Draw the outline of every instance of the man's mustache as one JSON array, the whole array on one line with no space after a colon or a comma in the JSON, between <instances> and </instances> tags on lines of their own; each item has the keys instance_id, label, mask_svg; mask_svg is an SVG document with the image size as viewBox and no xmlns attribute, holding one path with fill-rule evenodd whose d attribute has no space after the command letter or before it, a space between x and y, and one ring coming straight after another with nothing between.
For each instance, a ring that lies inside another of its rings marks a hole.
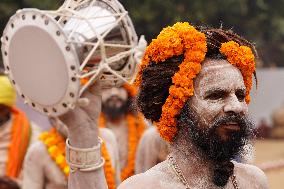
<instances>
[{"instance_id":1,"label":"man's mustache","mask_svg":"<svg viewBox=\"0 0 284 189\"><path fill-rule=\"evenodd\" d=\"M228 125L232 123L236 123L239 127L239 130L234 132L244 133L243 134L247 137L248 137L252 135L253 128L252 127L253 125L249 118L247 116L240 114L230 114L228 115L221 116L217 118L216 118L209 128L209 133L215 133L216 129L224 125Z\"/></svg>"}]
</instances>

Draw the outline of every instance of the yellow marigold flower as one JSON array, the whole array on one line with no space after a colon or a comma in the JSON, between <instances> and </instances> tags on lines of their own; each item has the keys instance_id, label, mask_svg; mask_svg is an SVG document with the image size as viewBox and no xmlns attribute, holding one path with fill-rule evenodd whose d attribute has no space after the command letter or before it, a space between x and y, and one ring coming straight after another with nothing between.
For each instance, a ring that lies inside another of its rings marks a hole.
<instances>
[{"instance_id":1,"label":"yellow marigold flower","mask_svg":"<svg viewBox=\"0 0 284 189\"><path fill-rule=\"evenodd\" d=\"M69 166L64 167L64 170L63 171L65 175L69 176L70 170Z\"/></svg>"},{"instance_id":2,"label":"yellow marigold flower","mask_svg":"<svg viewBox=\"0 0 284 189\"><path fill-rule=\"evenodd\" d=\"M50 153L51 155L52 156L50 157L55 158L61 154L61 152L57 146L55 145L54 145L48 148L49 155Z\"/></svg>"},{"instance_id":3,"label":"yellow marigold flower","mask_svg":"<svg viewBox=\"0 0 284 189\"><path fill-rule=\"evenodd\" d=\"M58 155L55 160L57 164L63 164L61 163L65 162L65 157L62 155Z\"/></svg>"},{"instance_id":4,"label":"yellow marigold flower","mask_svg":"<svg viewBox=\"0 0 284 189\"><path fill-rule=\"evenodd\" d=\"M49 137L51 138L47 138L47 139L43 141L44 143L45 144L49 147L56 144L56 141L54 137Z\"/></svg>"}]
</instances>

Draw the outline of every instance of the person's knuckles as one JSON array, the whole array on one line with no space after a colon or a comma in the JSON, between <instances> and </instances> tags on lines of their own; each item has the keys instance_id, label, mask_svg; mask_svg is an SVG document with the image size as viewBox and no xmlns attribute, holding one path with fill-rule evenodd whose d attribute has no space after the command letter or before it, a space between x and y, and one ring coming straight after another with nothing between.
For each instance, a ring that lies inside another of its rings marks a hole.
<instances>
[{"instance_id":1,"label":"person's knuckles","mask_svg":"<svg viewBox=\"0 0 284 189\"><path fill-rule=\"evenodd\" d=\"M81 108L77 107L76 108L59 117L59 118L68 128L86 124L88 123L87 120L89 119L88 117Z\"/></svg>"}]
</instances>

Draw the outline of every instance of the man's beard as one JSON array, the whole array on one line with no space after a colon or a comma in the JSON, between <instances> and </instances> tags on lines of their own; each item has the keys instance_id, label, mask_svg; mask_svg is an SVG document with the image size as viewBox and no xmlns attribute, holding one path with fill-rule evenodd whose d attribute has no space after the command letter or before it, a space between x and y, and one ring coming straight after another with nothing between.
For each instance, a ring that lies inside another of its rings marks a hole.
<instances>
[{"instance_id":1,"label":"man's beard","mask_svg":"<svg viewBox=\"0 0 284 189\"><path fill-rule=\"evenodd\" d=\"M239 114L230 114L220 117L216 118L212 124L208 125L204 128L200 128L198 118L193 110L186 105L181 112L179 120L179 124L183 131L188 133L188 137L186 137L187 143L192 144L197 147L197 148L205 158L214 164L213 173L213 182L218 186L223 186L227 184L228 179L233 173L234 165L229 161L240 155L242 151L244 146L248 143L252 136L252 132L253 124L247 117ZM237 123L240 128L239 130L230 132L227 139L223 140L217 133L217 128L231 122Z\"/></svg>"},{"instance_id":2,"label":"man's beard","mask_svg":"<svg viewBox=\"0 0 284 189\"><path fill-rule=\"evenodd\" d=\"M129 108L130 106L129 104L129 100L123 101L125 100L120 99L120 98L116 100L120 101L121 105L119 107L112 105L111 101L114 100L110 98L104 103L103 103L102 107L102 111L107 118L111 120L116 120L124 116L129 112Z\"/></svg>"},{"instance_id":3,"label":"man's beard","mask_svg":"<svg viewBox=\"0 0 284 189\"><path fill-rule=\"evenodd\" d=\"M190 131L193 143L198 147L206 154L208 158L214 161L219 161L230 160L237 156L242 152L243 148L248 142L252 135L252 125L253 125L247 117L237 114L229 114L229 115L218 117L208 129L200 129L197 125L188 127ZM216 130L221 126L231 122L236 122L240 128L238 131L233 131L228 134L228 140L222 140L220 135L219 137Z\"/></svg>"}]
</instances>

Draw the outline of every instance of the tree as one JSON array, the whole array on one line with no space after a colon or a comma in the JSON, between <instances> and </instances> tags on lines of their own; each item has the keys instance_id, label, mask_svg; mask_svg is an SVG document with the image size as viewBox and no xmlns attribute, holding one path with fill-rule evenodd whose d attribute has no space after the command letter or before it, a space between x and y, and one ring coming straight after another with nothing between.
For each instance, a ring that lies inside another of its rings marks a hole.
<instances>
[{"instance_id":1,"label":"tree","mask_svg":"<svg viewBox=\"0 0 284 189\"><path fill-rule=\"evenodd\" d=\"M172 24L178 21L189 21L194 24L199 25L205 25L215 27L231 28L237 33L256 43L260 58L265 66L269 66L273 65L284 66L284 58L282 55L284 52L284 14L283 10L284 2L283 0L217 0L213 1L203 0L141 0L137 1L131 0L122 0L122 2L125 6L133 20L135 24L138 34L145 34L148 40L156 37L159 31L164 27Z\"/></svg>"},{"instance_id":2,"label":"tree","mask_svg":"<svg viewBox=\"0 0 284 189\"><path fill-rule=\"evenodd\" d=\"M259 52L259 56L262 61L264 66L270 66L275 65L280 66L284 66L284 43L284 11L282 10L284 6L284 0L214 0L216 1L203 0L120 0L128 11L133 21L138 34L144 34L149 41L157 36L159 31L165 26L173 24L178 21L188 21L196 25L205 25L215 27L231 28L237 33L256 43ZM25 7L36 7L42 9L55 9L63 2L59 0L1 0L0 5L0 29L3 30L8 19L17 9Z\"/></svg>"}]
</instances>

